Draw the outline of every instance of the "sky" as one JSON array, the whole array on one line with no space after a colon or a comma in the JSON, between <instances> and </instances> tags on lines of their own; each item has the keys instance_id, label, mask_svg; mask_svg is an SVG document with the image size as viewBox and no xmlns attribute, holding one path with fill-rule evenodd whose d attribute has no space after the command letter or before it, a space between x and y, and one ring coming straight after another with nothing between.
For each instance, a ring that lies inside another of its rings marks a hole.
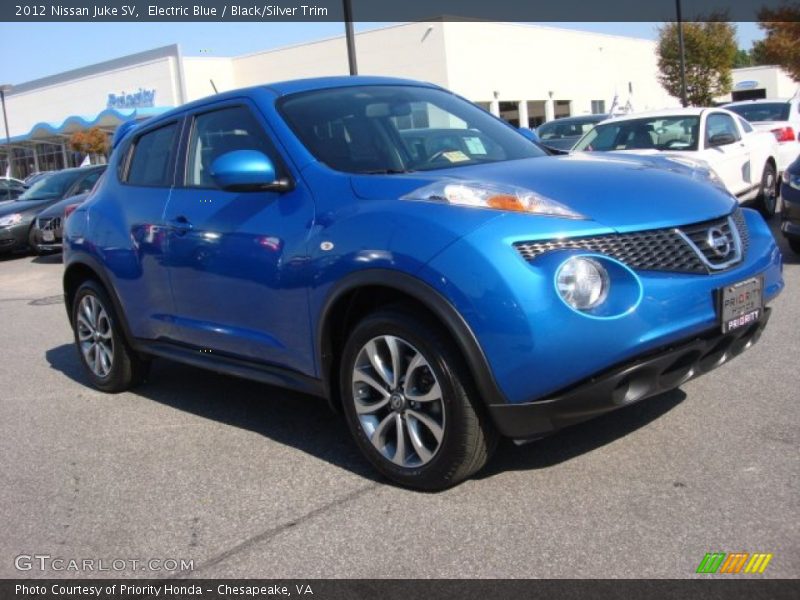
<instances>
[{"instance_id":1,"label":"sky","mask_svg":"<svg viewBox=\"0 0 800 600\"><path fill-rule=\"evenodd\" d=\"M0 26L0 73L0 84L16 84L156 47L178 43L185 56L232 56L344 34L342 23L332 22L235 23L228 22L198 23L15 23L2 22ZM610 23L594 22L590 23L541 23L547 25L652 39L656 39L658 23ZM737 23L737 30L740 47L749 49L753 41L763 36L755 23ZM386 24L358 23L355 31L369 30Z\"/></svg>"}]
</instances>

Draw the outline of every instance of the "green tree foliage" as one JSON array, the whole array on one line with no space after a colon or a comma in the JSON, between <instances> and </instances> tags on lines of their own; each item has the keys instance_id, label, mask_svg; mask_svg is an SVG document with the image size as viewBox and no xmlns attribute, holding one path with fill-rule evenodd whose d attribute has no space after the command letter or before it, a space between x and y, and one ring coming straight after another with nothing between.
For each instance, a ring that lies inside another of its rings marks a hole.
<instances>
[{"instance_id":1,"label":"green tree foliage","mask_svg":"<svg viewBox=\"0 0 800 600\"><path fill-rule=\"evenodd\" d=\"M800 3L794 2L775 9L762 8L758 15L759 27L766 32L765 39L753 45L753 53L758 54L761 64L777 64L784 68L795 81L800 81Z\"/></svg>"},{"instance_id":2,"label":"green tree foliage","mask_svg":"<svg viewBox=\"0 0 800 600\"><path fill-rule=\"evenodd\" d=\"M714 98L729 92L732 85L731 72L737 56L736 29L734 25L721 19L720 15L710 16L710 21L683 23L685 51L687 101L691 105L700 106L712 104ZM681 97L680 59L677 23L665 23L659 30L658 52L659 82L672 96Z\"/></svg>"}]
</instances>

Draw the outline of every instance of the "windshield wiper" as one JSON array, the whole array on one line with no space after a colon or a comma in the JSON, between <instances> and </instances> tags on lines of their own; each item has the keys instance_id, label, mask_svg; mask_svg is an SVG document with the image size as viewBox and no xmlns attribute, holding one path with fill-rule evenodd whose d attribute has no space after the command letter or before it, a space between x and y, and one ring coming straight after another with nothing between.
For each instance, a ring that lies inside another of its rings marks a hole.
<instances>
[{"instance_id":1,"label":"windshield wiper","mask_svg":"<svg viewBox=\"0 0 800 600\"><path fill-rule=\"evenodd\" d=\"M357 174L366 174L370 175L375 174L403 174L415 172L410 169L376 169L374 170L358 171Z\"/></svg>"}]
</instances>

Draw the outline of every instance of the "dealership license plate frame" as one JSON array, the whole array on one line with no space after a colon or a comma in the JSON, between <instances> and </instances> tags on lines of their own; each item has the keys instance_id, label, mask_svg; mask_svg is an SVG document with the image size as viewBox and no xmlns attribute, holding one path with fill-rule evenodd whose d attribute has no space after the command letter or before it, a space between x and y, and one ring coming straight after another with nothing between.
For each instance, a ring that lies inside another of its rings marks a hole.
<instances>
[{"instance_id":1,"label":"dealership license plate frame","mask_svg":"<svg viewBox=\"0 0 800 600\"><path fill-rule=\"evenodd\" d=\"M722 287L718 294L718 311L722 333L726 334L759 321L764 315L764 276L756 276ZM749 292L753 295L750 299L745 295ZM739 302L735 300L743 295Z\"/></svg>"}]
</instances>

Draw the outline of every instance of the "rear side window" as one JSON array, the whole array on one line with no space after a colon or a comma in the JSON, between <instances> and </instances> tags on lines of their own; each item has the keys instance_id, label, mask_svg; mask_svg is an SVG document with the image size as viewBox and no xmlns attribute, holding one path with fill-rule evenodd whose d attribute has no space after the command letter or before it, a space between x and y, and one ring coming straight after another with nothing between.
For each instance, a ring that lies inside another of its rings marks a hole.
<instances>
[{"instance_id":1,"label":"rear side window","mask_svg":"<svg viewBox=\"0 0 800 600\"><path fill-rule=\"evenodd\" d=\"M261 152L270 158L279 170L279 165L275 152L263 129L248 109L242 106L234 106L199 115L195 118L188 150L186 185L193 187L216 187L210 173L210 168L215 159L228 152L240 150L253 150Z\"/></svg>"},{"instance_id":2,"label":"rear side window","mask_svg":"<svg viewBox=\"0 0 800 600\"><path fill-rule=\"evenodd\" d=\"M786 102L774 103L756 103L740 105L726 106L727 109L738 114L750 122L773 121L784 121L789 119L790 104Z\"/></svg>"},{"instance_id":3,"label":"rear side window","mask_svg":"<svg viewBox=\"0 0 800 600\"><path fill-rule=\"evenodd\" d=\"M135 143L126 181L132 185L168 187L172 184L172 168L177 128L178 124L174 123L146 133L138 138Z\"/></svg>"},{"instance_id":4,"label":"rear side window","mask_svg":"<svg viewBox=\"0 0 800 600\"><path fill-rule=\"evenodd\" d=\"M82 180L78 184L73 192L74 195L85 193L91 191L95 185L99 178L103 172L102 170L98 170L88 175Z\"/></svg>"}]
</instances>

